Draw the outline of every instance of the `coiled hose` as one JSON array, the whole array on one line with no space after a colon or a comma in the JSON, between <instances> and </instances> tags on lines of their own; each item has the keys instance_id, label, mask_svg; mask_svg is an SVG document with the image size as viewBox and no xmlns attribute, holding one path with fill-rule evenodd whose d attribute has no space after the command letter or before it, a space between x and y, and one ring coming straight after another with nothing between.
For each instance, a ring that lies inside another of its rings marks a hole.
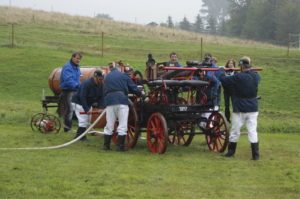
<instances>
[{"instance_id":1,"label":"coiled hose","mask_svg":"<svg viewBox=\"0 0 300 199\"><path fill-rule=\"evenodd\" d=\"M44 150L57 149L65 147L70 145L78 141L79 140L89 132L100 120L104 115L106 111L107 110L103 110L102 112L94 122L93 124L89 126L85 132L76 138L66 143L59 145L55 146L43 147L34 147L16 148L0 148L0 150Z\"/></svg>"}]
</instances>

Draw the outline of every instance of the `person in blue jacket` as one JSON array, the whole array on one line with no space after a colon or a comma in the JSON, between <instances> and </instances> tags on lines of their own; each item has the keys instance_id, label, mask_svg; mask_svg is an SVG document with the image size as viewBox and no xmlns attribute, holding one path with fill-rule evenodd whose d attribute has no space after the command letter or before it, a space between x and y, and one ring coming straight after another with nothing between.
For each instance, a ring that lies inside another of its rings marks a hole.
<instances>
[{"instance_id":1,"label":"person in blue jacket","mask_svg":"<svg viewBox=\"0 0 300 199\"><path fill-rule=\"evenodd\" d=\"M79 64L82 58L82 55L78 52L74 52L71 57L70 61L65 64L62 69L60 77L60 87L62 90L61 98L62 96L62 101L64 104L65 109L64 116L64 131L67 132L71 132L72 122L73 112L71 102L72 97L77 90L78 90L80 83L80 68Z\"/></svg>"},{"instance_id":2,"label":"person in blue jacket","mask_svg":"<svg viewBox=\"0 0 300 199\"><path fill-rule=\"evenodd\" d=\"M225 157L233 157L235 153L238 140L239 140L241 127L245 124L248 130L248 139L251 144L252 154L252 160L259 160L259 149L257 128L258 106L257 94L258 90L258 85L261 79L257 72L251 70L250 58L244 57L239 61L239 65L241 69L241 72L230 76L226 76L224 68L219 69L220 74L219 78L224 86L231 86L233 90L233 103L232 126L230 132L228 151L225 155Z\"/></svg>"},{"instance_id":3,"label":"person in blue jacket","mask_svg":"<svg viewBox=\"0 0 300 199\"><path fill-rule=\"evenodd\" d=\"M166 63L166 66L169 67L183 67L183 65L178 62L178 57L176 52L171 52L169 56L170 57L170 61Z\"/></svg>"},{"instance_id":4,"label":"person in blue jacket","mask_svg":"<svg viewBox=\"0 0 300 199\"><path fill-rule=\"evenodd\" d=\"M129 110L129 106L130 102L128 96L129 93L133 93L139 96L142 94L140 90L134 83L127 74L120 72L120 65L113 63L109 65L110 73L106 77L104 81L105 100L106 110L106 119L107 123L104 129L104 143L103 150L110 150L110 144L113 131L116 119L118 119L118 125L117 129L118 137L118 146L117 151L121 152L125 151L125 140L127 133L127 128Z\"/></svg>"},{"instance_id":5,"label":"person in blue jacket","mask_svg":"<svg viewBox=\"0 0 300 199\"><path fill-rule=\"evenodd\" d=\"M200 80L208 81L209 82L209 86L204 90L200 89L197 93L197 101L202 103L202 99L204 95L206 95L208 102L209 105L213 105L214 106L214 110L217 111L219 110L220 100L220 82L218 77L220 72L216 71L207 71L205 75L204 75L203 71L200 75ZM212 55L209 53L204 54L204 59L201 65L201 67L206 68L218 68L218 66L214 63L212 59ZM194 76L193 79L199 79L199 77Z\"/></svg>"},{"instance_id":6,"label":"person in blue jacket","mask_svg":"<svg viewBox=\"0 0 300 199\"><path fill-rule=\"evenodd\" d=\"M78 127L77 132L75 138L76 138L86 131L87 128L90 123L91 118L91 114L80 114L80 112L84 112L89 113L87 112L92 111L92 107L95 107L103 110L104 106L103 81L103 76L102 71L98 70L96 70L93 75L93 77L89 78L82 82L78 90L72 99L72 105L78 120ZM81 141L85 141L87 140L86 136L85 136L81 138Z\"/></svg>"}]
</instances>

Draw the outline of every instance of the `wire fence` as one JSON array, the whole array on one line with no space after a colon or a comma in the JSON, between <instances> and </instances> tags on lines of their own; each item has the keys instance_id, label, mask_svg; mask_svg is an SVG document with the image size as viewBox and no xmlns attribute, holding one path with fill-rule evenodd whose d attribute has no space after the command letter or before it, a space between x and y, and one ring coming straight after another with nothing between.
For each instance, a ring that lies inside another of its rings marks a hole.
<instances>
[{"instance_id":1,"label":"wire fence","mask_svg":"<svg viewBox=\"0 0 300 199\"><path fill-rule=\"evenodd\" d=\"M72 29L66 29L59 27L55 28L47 26L35 25L11 24L0 24L0 46L13 48L17 47L36 46L41 46L54 49L73 51L79 51L101 56L107 55L112 56L122 55L141 56L145 57L146 54L152 52L156 53L157 57L165 57L169 52L178 51L184 56L189 59L202 59L204 49L220 56L225 56L229 53L220 45L215 48L205 45L202 38L188 39L164 40L158 40L146 38L133 38L128 35L117 33L119 32L110 33L106 33L99 31L87 31ZM252 57L258 59L265 59L300 60L299 55L290 57L291 53L296 51L298 49L292 47L300 43L300 34L290 34L289 38L298 38L289 42L287 53L283 53L285 48L256 46L250 48L264 51L265 53L259 56L254 51ZM252 55L247 45L240 45L238 50L232 50L231 56L235 57L244 56L245 54Z\"/></svg>"}]
</instances>

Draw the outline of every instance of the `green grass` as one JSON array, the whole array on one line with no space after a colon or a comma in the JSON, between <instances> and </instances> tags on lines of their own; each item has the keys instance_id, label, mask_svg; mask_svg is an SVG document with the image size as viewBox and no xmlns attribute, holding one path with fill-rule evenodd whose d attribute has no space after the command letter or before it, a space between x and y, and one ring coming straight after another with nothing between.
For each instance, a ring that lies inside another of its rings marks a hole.
<instances>
[{"instance_id":1,"label":"green grass","mask_svg":"<svg viewBox=\"0 0 300 199\"><path fill-rule=\"evenodd\" d=\"M29 125L31 115L41 111L42 88L46 90L46 95L52 95L48 85L48 76L52 70L65 64L74 50L83 52L82 66L105 66L113 60L120 60L144 72L147 55L151 51L158 62L168 60L168 54L172 51L178 52L181 64L188 60L200 60L200 37L204 39L203 52L210 52L219 59L219 65L224 65L227 59L233 58L237 60L242 56L247 55L251 57L254 66L265 68L259 74L263 77L258 91L261 96L258 128L260 139L261 161L250 161L250 148L246 136L242 136L238 146L236 157L231 159L225 159L218 154L210 152L207 146L202 145L204 136L196 136L190 147L178 147L169 145L165 155L150 154L145 141L139 141L138 145L127 153L107 152L101 151L102 137L89 137L90 142L75 144L63 149L47 151L0 151L0 198L39 198L213 198L278 199L299 197L300 173L299 169L300 95L300 52L292 49L288 58L284 48L248 41L192 34L181 31L139 26L96 19L73 17L65 15L0 7L0 25L13 21L18 23L15 28L15 48L10 48L10 26L0 26L0 148L13 147L34 147L58 145L70 141L74 135L64 133L47 135L32 132ZM101 34L104 30L104 57L101 57ZM49 111L55 114L55 109Z\"/></svg>"},{"instance_id":2,"label":"green grass","mask_svg":"<svg viewBox=\"0 0 300 199\"><path fill-rule=\"evenodd\" d=\"M236 157L228 159L221 156L217 153L210 152L206 146L201 144L204 140L204 136L196 136L192 143L189 147L168 146L167 152L163 155L151 154L148 150L145 140L139 141L135 148L125 153L121 153L114 151L106 152L101 150L103 141L102 136L98 137L89 136L89 142L85 143L80 142L63 149L43 151L0 151L0 159L4 164L0 165L1 174L0 198L104 198L218 198L222 199L231 198L251 198L261 199L270 198L274 199L287 198L297 198L300 193L300 172L299 168L300 160L298 142L300 134L260 134L261 148L261 161L251 161L250 147L246 136L242 136L238 144ZM27 127L6 125L1 127L0 140L5 140L0 147L24 147L57 145L72 139L73 135L64 133L47 135L33 132Z\"/></svg>"}]
</instances>

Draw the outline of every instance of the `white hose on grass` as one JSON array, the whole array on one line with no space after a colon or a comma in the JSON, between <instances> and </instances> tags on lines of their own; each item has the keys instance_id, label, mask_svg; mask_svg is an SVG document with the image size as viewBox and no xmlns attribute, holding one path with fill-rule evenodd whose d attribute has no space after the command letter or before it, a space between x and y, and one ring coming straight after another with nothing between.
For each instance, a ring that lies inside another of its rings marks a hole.
<instances>
[{"instance_id":1,"label":"white hose on grass","mask_svg":"<svg viewBox=\"0 0 300 199\"><path fill-rule=\"evenodd\" d=\"M100 120L103 116L105 114L106 110L103 110L102 112L94 122L92 125L90 125L88 129L82 134L76 138L66 143L59 145L55 146L43 147L35 147L17 148L0 148L0 150L44 150L57 149L65 147L70 145L76 142L82 138L84 136L89 133L89 132Z\"/></svg>"}]
</instances>

